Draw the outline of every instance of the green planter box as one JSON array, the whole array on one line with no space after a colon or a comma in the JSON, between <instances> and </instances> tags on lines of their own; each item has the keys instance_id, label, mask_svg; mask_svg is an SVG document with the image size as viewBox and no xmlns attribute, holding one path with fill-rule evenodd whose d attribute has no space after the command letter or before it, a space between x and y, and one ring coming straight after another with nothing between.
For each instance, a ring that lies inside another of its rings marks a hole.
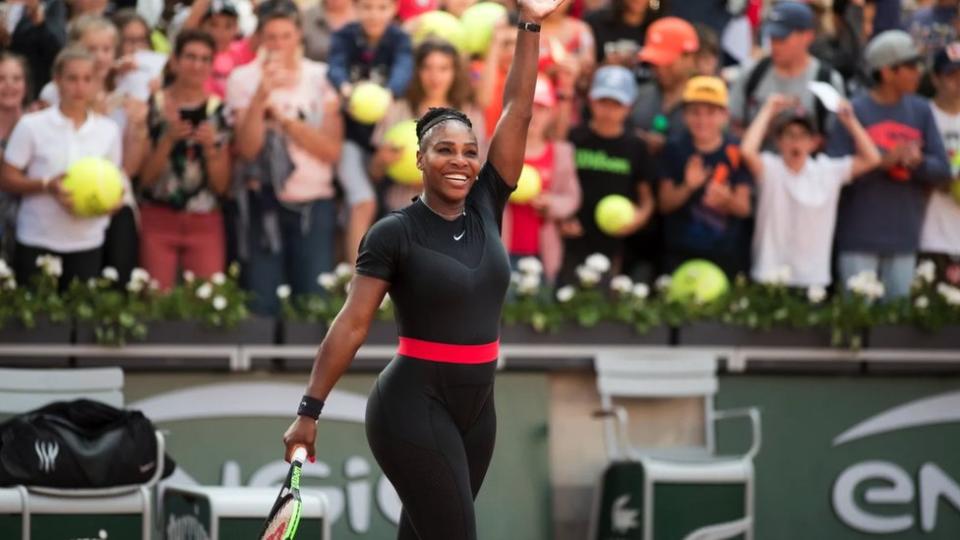
<instances>
[{"instance_id":1,"label":"green planter box","mask_svg":"<svg viewBox=\"0 0 960 540\"><path fill-rule=\"evenodd\" d=\"M564 324L554 332L539 332L528 325L504 325L501 330L501 344L597 344L636 345L670 345L670 329L664 325L652 328L647 332L642 334L637 332L635 328L626 324L606 321L591 327L586 327L571 323Z\"/></svg>"},{"instance_id":2,"label":"green planter box","mask_svg":"<svg viewBox=\"0 0 960 540\"><path fill-rule=\"evenodd\" d=\"M285 320L280 322L280 336L279 343L287 345L315 345L319 346L326 334L327 328L326 324L321 322L311 322L289 321Z\"/></svg>"},{"instance_id":3,"label":"green planter box","mask_svg":"<svg viewBox=\"0 0 960 540\"><path fill-rule=\"evenodd\" d=\"M716 322L696 322L678 328L677 344L691 346L741 346L764 347L795 347L822 348L831 346L831 335L829 329L813 328L794 329L788 328L775 328L768 330L757 330L744 327Z\"/></svg>"},{"instance_id":4,"label":"green planter box","mask_svg":"<svg viewBox=\"0 0 960 540\"><path fill-rule=\"evenodd\" d=\"M900 325L881 325L870 329L868 336L868 347L873 348L896 349L926 349L955 350L960 349L960 325L946 326L935 332L930 332L912 326Z\"/></svg>"}]
</instances>

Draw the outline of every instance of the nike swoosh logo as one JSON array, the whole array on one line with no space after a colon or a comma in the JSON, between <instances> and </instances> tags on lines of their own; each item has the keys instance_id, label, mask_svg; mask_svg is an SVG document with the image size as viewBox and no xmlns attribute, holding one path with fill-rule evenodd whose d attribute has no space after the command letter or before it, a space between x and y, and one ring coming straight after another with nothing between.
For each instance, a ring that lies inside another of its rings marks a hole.
<instances>
[{"instance_id":1,"label":"nike swoosh logo","mask_svg":"<svg viewBox=\"0 0 960 540\"><path fill-rule=\"evenodd\" d=\"M458 235L456 235L453 237L455 241L459 241L464 235L465 234L465 230Z\"/></svg>"},{"instance_id":2,"label":"nike swoosh logo","mask_svg":"<svg viewBox=\"0 0 960 540\"><path fill-rule=\"evenodd\" d=\"M155 462L151 462L145 465L139 466L139 469L140 473L144 473L148 471L154 467L155 466Z\"/></svg>"}]
</instances>

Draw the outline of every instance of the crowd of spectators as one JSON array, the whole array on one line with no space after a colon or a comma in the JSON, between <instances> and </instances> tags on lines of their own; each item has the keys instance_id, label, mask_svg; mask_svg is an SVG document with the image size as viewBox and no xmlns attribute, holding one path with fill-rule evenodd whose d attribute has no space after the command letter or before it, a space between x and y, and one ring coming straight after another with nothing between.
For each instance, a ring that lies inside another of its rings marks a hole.
<instances>
[{"instance_id":1,"label":"crowd of spectators","mask_svg":"<svg viewBox=\"0 0 960 540\"><path fill-rule=\"evenodd\" d=\"M441 9L459 18L475 0L9 0L0 5L0 253L25 286L40 255L60 256L65 280L91 278L112 266L124 281L136 267L145 268L163 290L174 286L185 271L208 278L237 261L255 313L276 314L278 286L287 285L295 295L321 292L318 276L342 262L354 263L361 238L375 220L418 197L419 187L391 177L391 167L404 153L385 136L391 127L436 107L456 107L472 120L482 154L501 112L503 87L516 39L515 0L503 0L507 15L492 25L489 47L473 55L447 33L421 29L422 14ZM875 271L889 299L907 295L919 257L933 259L943 280L960 285L960 196L955 184L960 168L960 0L739 0L569 0L543 24L535 104L525 151L525 163L539 172L542 190L531 201L507 205L502 236L513 263L530 256L540 258L549 285L572 283L584 258L598 252L610 257L616 272L649 282L693 258L709 259L729 274L796 287L828 287L839 293L857 273ZM124 172L124 200L106 217L78 217L62 178L72 162L89 155L109 159ZM393 96L385 116L374 124L361 122L347 111L354 89L372 81ZM598 227L594 215L597 202L611 194L626 196L636 205L632 221L611 234Z\"/></svg>"}]
</instances>

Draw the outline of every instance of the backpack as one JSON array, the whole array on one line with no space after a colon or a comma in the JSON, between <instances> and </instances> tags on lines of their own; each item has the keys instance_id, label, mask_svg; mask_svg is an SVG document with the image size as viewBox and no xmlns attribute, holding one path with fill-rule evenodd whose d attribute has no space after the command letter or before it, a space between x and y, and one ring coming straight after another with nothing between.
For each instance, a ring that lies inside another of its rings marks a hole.
<instances>
[{"instance_id":1,"label":"backpack","mask_svg":"<svg viewBox=\"0 0 960 540\"><path fill-rule=\"evenodd\" d=\"M751 107L758 104L753 95L763 78L772 67L772 59L768 55L757 62L749 74L744 89L744 98L742 114L744 125L747 121ZM828 112L820 100L814 97L814 112L818 130L822 133L826 133L826 123L828 116ZM818 59L819 64L815 80L821 82L832 84L832 67L823 61Z\"/></svg>"},{"instance_id":2,"label":"backpack","mask_svg":"<svg viewBox=\"0 0 960 540\"><path fill-rule=\"evenodd\" d=\"M138 411L123 410L95 401L80 399L72 402L59 401L14 417L0 425L0 486L25 485L58 488L78 488L91 489L147 483L155 476L157 464L157 442L153 424ZM175 466L171 459L164 457L164 476L171 474Z\"/></svg>"}]
</instances>

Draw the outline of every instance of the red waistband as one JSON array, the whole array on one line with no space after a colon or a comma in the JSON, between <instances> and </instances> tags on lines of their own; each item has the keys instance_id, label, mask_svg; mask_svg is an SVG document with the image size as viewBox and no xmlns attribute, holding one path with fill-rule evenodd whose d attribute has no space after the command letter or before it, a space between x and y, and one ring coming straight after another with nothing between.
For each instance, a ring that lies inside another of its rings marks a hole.
<instances>
[{"instance_id":1,"label":"red waistband","mask_svg":"<svg viewBox=\"0 0 960 540\"><path fill-rule=\"evenodd\" d=\"M420 340L406 337L400 337L397 353L404 356L439 362L465 364L479 364L497 360L499 356L499 340L485 344L469 345L452 344Z\"/></svg>"}]
</instances>

